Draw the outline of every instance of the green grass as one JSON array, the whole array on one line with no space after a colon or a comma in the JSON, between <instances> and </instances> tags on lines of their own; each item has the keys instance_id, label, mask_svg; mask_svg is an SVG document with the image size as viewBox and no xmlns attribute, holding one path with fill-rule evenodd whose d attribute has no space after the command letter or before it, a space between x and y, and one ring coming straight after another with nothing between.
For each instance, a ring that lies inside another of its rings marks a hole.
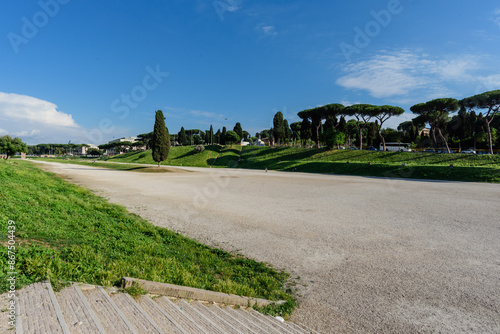
<instances>
[{"instance_id":1,"label":"green grass","mask_svg":"<svg viewBox=\"0 0 500 334\"><path fill-rule=\"evenodd\" d=\"M109 286L117 283L121 277L127 276L241 295L277 300L286 300L287 304L270 309L270 313L289 314L295 303L288 285L288 275L261 263L217 249L208 247L169 230L157 227L115 204L111 204L87 190L69 183L53 174L42 171L32 163L24 161L9 163L2 160L0 164L0 227L2 231L0 241L4 247L0 247L0 292L7 292L7 226L9 220L15 221L17 288L41 280L49 279L57 286L72 281Z\"/></svg>"},{"instance_id":2,"label":"green grass","mask_svg":"<svg viewBox=\"0 0 500 334\"><path fill-rule=\"evenodd\" d=\"M315 173L328 173L346 175L445 180L456 181L491 182L500 182L500 155L446 154L401 152L382 152L351 150L335 150L294 148L244 147L241 151L239 146L227 147L221 150L221 146L208 146L204 152L198 155L194 155L192 147L175 147L171 148L169 159L163 164L204 167L223 167L257 169L267 168L271 170L308 172ZM108 160L116 162L152 163L151 151L137 153L131 153L114 157ZM214 164L213 158L217 153L221 153Z\"/></svg>"},{"instance_id":3,"label":"green grass","mask_svg":"<svg viewBox=\"0 0 500 334\"><path fill-rule=\"evenodd\" d=\"M262 169L266 167L273 170L308 172L380 177L426 179L461 181L490 182L500 182L500 156L496 155L444 154L401 152L382 152L351 150L337 150L290 148L261 148L249 147L244 149L239 166L243 168L257 168Z\"/></svg>"},{"instance_id":4,"label":"green grass","mask_svg":"<svg viewBox=\"0 0 500 334\"><path fill-rule=\"evenodd\" d=\"M494 167L500 167L500 155L494 155L447 154L405 152L387 152L351 150L337 150L315 149L293 148L274 148L244 147L242 158L247 162L255 164L262 163L274 164L280 161L299 161L304 162L308 161L323 162L360 162L386 164L399 164L403 163L413 165L439 165L448 166L453 163L454 166L477 167L481 166Z\"/></svg>"},{"instance_id":5,"label":"green grass","mask_svg":"<svg viewBox=\"0 0 500 334\"><path fill-rule=\"evenodd\" d=\"M181 166L204 167L235 167L241 147L236 145L231 148L230 146L223 147L218 145L207 145L202 153L194 154L194 148L190 146L183 146L171 147L167 160L163 161L161 165ZM111 162L120 162L146 164L157 164L152 158L151 150L144 152L132 152L108 158L104 159Z\"/></svg>"}]
</instances>

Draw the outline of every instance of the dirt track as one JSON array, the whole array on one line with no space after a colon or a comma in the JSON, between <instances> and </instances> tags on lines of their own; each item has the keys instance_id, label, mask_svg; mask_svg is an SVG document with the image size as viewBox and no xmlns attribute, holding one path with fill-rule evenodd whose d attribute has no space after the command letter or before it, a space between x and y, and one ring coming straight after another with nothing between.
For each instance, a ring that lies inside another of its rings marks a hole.
<instances>
[{"instance_id":1,"label":"dirt track","mask_svg":"<svg viewBox=\"0 0 500 334\"><path fill-rule=\"evenodd\" d=\"M59 164L44 164L51 170L93 190L98 194L124 206L155 224L175 230L210 245L215 245L285 269L295 277L299 276L300 306L293 315L293 319L323 333L500 333L500 185L490 184L397 180L354 177L239 170L186 168L190 173L145 174L101 169L83 166Z\"/></svg>"}]
</instances>

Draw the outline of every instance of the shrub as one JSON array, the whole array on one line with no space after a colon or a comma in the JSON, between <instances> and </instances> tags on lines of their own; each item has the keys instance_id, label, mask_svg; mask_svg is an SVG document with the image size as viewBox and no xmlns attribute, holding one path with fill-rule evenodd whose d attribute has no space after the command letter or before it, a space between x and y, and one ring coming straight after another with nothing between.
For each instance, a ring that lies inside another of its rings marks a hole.
<instances>
[{"instance_id":1,"label":"shrub","mask_svg":"<svg viewBox=\"0 0 500 334\"><path fill-rule=\"evenodd\" d=\"M203 152L205 149L206 148L202 145L197 145L196 147L195 145L194 152L196 154Z\"/></svg>"}]
</instances>

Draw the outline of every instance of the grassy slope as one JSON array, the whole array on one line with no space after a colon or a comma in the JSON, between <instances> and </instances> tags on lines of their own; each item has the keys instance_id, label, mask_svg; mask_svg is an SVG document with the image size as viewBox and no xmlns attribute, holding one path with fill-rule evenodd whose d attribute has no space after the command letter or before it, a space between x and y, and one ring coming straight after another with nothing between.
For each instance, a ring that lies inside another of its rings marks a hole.
<instances>
[{"instance_id":1,"label":"grassy slope","mask_svg":"<svg viewBox=\"0 0 500 334\"><path fill-rule=\"evenodd\" d=\"M181 166L204 167L223 167L234 166L238 159L238 157L241 147L237 146L230 147L228 146L223 148L217 145L206 145L204 151L198 154L194 154L193 147L188 146L184 147L180 146L176 147L171 147L168 158L161 165ZM145 164L157 164L153 161L151 151L137 153L133 152L124 154L106 159L107 161L116 162L121 162Z\"/></svg>"},{"instance_id":2,"label":"grassy slope","mask_svg":"<svg viewBox=\"0 0 500 334\"><path fill-rule=\"evenodd\" d=\"M239 162L240 147L224 147L213 167L233 167L255 169L262 169L267 168L275 170L328 173L350 175L429 179L463 181L494 182L500 182L500 156L459 154L410 153L406 152L382 152L347 150L338 150L328 151L321 149L244 147L241 152L241 158ZM198 155L194 155L192 147L173 147L168 160L163 164L207 167L213 164L213 158L221 148L217 146L208 146L204 152ZM108 161L143 163L153 163L150 152L142 152L123 155L112 158Z\"/></svg>"},{"instance_id":3,"label":"grassy slope","mask_svg":"<svg viewBox=\"0 0 500 334\"><path fill-rule=\"evenodd\" d=\"M123 276L127 276L242 295L259 297L273 300L285 299L289 302L276 311L289 313L294 303L289 291L284 288L288 275L260 263L205 246L166 229L157 227L126 211L123 207L109 203L105 200L80 187L70 184L50 173L45 172L28 162L8 163L0 159L0 227L2 231L0 239L4 247L0 247L0 292L7 291L7 225L9 220L15 221L16 231L16 244L17 288L32 282L49 279L56 284L67 281L74 281L111 286Z\"/></svg>"}]
</instances>

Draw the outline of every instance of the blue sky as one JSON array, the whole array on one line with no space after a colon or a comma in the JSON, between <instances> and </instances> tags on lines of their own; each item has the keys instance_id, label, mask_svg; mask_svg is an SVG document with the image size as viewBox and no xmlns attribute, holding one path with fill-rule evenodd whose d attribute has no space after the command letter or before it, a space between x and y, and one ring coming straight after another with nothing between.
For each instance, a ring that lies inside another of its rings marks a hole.
<instances>
[{"instance_id":1,"label":"blue sky","mask_svg":"<svg viewBox=\"0 0 500 334\"><path fill-rule=\"evenodd\" d=\"M298 120L297 111L330 103L362 103L399 105L408 111L402 116L387 123L392 127L412 117L409 106L438 97L453 97L458 99L500 87L500 2L491 0L474 1L376 0L343 1L327 0L254 0L181 0L115 1L43 0L4 2L0 17L0 135L20 136L28 144L47 142L104 143L111 139L152 131L155 110L163 109L170 132L178 132L180 127L208 129L212 123L215 129L225 126L231 129L237 121L251 134L271 126L274 113L281 110L290 123Z\"/></svg>"}]
</instances>

